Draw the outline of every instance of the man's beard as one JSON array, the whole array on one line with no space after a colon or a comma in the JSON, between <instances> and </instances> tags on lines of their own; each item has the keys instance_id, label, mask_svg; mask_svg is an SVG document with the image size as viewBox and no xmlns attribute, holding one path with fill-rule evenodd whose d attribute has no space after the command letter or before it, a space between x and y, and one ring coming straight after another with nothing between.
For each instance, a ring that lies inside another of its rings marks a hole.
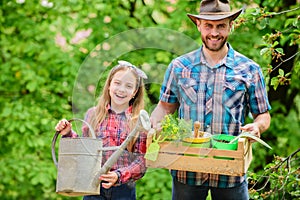
<instances>
[{"instance_id":1,"label":"man's beard","mask_svg":"<svg viewBox=\"0 0 300 200\"><path fill-rule=\"evenodd\" d=\"M227 37L225 38L223 37L221 38L222 40L220 44L220 46L212 47L210 47L207 43L208 40L210 40L206 37L205 39L202 35L201 38L202 36L202 41L205 46L208 50L216 52L222 49L226 43L227 41Z\"/></svg>"}]
</instances>

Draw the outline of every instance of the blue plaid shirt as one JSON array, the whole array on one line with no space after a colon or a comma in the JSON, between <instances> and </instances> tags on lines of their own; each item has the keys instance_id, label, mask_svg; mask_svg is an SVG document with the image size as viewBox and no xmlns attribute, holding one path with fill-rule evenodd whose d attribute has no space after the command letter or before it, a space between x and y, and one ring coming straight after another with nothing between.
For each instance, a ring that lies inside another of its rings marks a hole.
<instances>
[{"instance_id":1,"label":"blue plaid shirt","mask_svg":"<svg viewBox=\"0 0 300 200\"><path fill-rule=\"evenodd\" d=\"M264 81L261 69L256 63L243 55L237 52L228 44L229 50L227 54L220 63L210 68L203 55L202 47L196 50L175 59L171 62L165 74L164 80L161 89L160 100L164 102L180 104L178 112L180 118L196 121L200 121L202 131L209 132L213 134L220 134L238 135L240 132L240 127L244 124L246 115L250 112L256 114L263 113L271 109L268 100ZM240 177L201 173L172 170L171 173L174 178L183 183L191 185L204 185L224 188L229 187L233 187L244 181L245 176Z\"/></svg>"}]
</instances>

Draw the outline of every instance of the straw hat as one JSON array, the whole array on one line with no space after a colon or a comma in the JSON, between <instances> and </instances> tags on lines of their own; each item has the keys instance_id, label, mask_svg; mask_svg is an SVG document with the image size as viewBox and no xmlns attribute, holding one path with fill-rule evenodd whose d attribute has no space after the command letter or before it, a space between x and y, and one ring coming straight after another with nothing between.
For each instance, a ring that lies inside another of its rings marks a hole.
<instances>
[{"instance_id":1,"label":"straw hat","mask_svg":"<svg viewBox=\"0 0 300 200\"><path fill-rule=\"evenodd\" d=\"M200 4L200 10L199 15L187 14L190 19L196 24L197 19L212 20L221 20L226 18L230 18L233 20L237 18L241 13L243 9L237 10L239 11L231 12L231 11L229 3L229 0L202 0Z\"/></svg>"}]
</instances>

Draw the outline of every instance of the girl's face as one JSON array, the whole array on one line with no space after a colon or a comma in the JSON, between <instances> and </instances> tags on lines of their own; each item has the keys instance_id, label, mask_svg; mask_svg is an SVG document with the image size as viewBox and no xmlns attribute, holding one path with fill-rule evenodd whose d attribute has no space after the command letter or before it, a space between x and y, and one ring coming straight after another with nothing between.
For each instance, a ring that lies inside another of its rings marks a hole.
<instances>
[{"instance_id":1,"label":"girl's face","mask_svg":"<svg viewBox=\"0 0 300 200\"><path fill-rule=\"evenodd\" d=\"M134 96L136 92L137 81L135 76L131 70L121 70L117 72L116 72L113 77L110 84L109 89L109 94L111 98L111 106L114 111L118 113L121 112L125 111L129 106L129 102Z\"/></svg>"}]
</instances>

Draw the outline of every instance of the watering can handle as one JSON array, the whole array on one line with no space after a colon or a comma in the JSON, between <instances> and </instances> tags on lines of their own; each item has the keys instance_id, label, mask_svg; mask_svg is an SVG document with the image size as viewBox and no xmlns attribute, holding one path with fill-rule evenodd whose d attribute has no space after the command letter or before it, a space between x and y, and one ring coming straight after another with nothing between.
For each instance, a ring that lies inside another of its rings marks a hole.
<instances>
[{"instance_id":1,"label":"watering can handle","mask_svg":"<svg viewBox=\"0 0 300 200\"><path fill-rule=\"evenodd\" d=\"M52 158L54 163L57 168L58 164L56 156L55 147L56 141L60 133L58 130L54 135L53 139L52 140ZM93 139L96 139L96 136L94 131L92 127L85 121L81 119L75 118L68 120L69 122L76 121L80 121L86 124L88 127L91 133Z\"/></svg>"}]
</instances>

